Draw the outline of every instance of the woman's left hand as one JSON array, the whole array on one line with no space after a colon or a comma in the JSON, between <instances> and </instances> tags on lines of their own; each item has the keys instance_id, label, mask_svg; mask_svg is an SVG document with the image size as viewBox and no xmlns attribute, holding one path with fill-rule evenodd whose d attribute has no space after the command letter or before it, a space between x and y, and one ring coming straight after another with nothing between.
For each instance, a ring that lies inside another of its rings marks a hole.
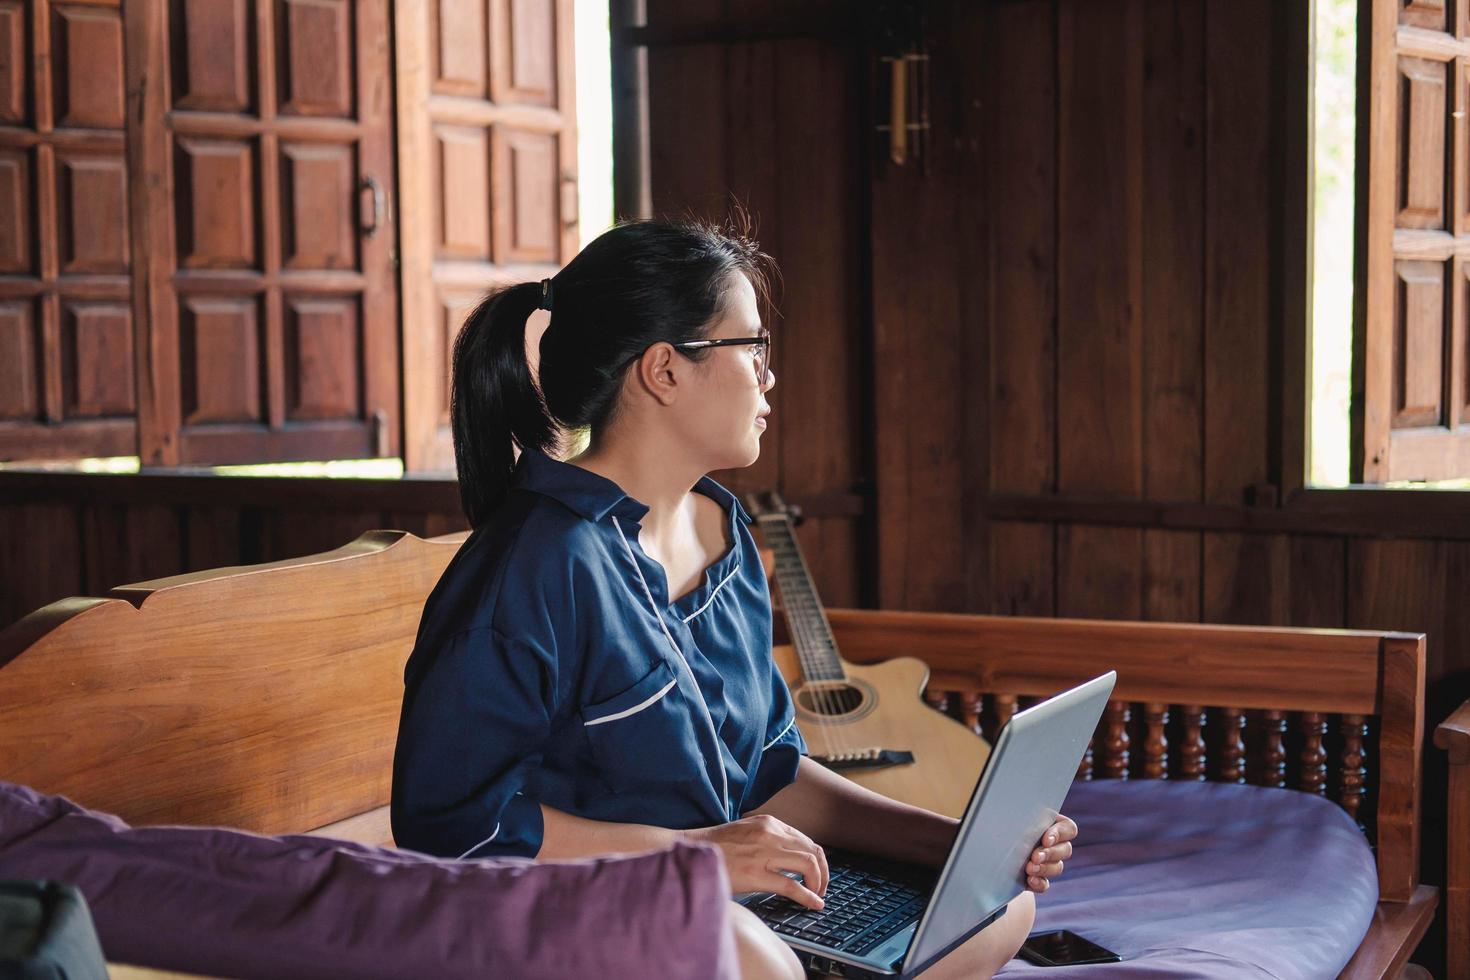
<instances>
[{"instance_id":1,"label":"woman's left hand","mask_svg":"<svg viewBox=\"0 0 1470 980\"><path fill-rule=\"evenodd\" d=\"M1078 828L1075 822L1066 816L1059 814L1058 819L1043 834L1037 849L1033 850L1025 867L1027 878L1027 890L1043 894L1049 887L1049 879L1059 876L1063 872L1064 860L1072 856L1072 840L1078 835Z\"/></svg>"}]
</instances>

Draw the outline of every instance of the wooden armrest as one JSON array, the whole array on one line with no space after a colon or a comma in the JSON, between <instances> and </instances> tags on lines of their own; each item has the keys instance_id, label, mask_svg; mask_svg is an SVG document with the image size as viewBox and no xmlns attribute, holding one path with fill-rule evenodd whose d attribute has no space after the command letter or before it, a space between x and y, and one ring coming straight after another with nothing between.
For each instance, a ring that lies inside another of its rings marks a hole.
<instances>
[{"instance_id":1,"label":"wooden armrest","mask_svg":"<svg viewBox=\"0 0 1470 980\"><path fill-rule=\"evenodd\" d=\"M1470 976L1470 841L1461 830L1470 819L1470 763L1470 700L1467 700L1435 729L1434 744L1446 751L1450 763L1447 812L1446 873L1445 907L1446 929L1447 976Z\"/></svg>"},{"instance_id":2,"label":"wooden armrest","mask_svg":"<svg viewBox=\"0 0 1470 980\"><path fill-rule=\"evenodd\" d=\"M1447 752L1451 764L1463 764L1470 763L1470 700L1468 700L1435 729L1434 739L1435 745Z\"/></svg>"}]
</instances>

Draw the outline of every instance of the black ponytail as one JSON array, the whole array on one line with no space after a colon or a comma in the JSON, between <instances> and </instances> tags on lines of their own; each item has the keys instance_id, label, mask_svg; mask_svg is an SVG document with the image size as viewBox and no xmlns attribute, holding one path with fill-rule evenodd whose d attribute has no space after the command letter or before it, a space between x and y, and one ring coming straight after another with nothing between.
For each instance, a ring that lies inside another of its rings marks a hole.
<instances>
[{"instance_id":1,"label":"black ponytail","mask_svg":"<svg viewBox=\"0 0 1470 980\"><path fill-rule=\"evenodd\" d=\"M539 379L532 378L526 355L527 318L542 304L542 284L524 282L492 293L469 315L454 344L451 401L452 430L462 506L472 527L479 527L505 499L514 465L513 446L549 452L559 445L562 430L605 427L615 415L625 370L653 343L701 339L722 310L726 294L738 274L744 274L768 308L774 264L749 234L750 219L737 211L738 226L714 226L693 220L624 222L597 237L553 278L551 321L540 342ZM702 361L709 350L680 352Z\"/></svg>"},{"instance_id":2,"label":"black ponytail","mask_svg":"<svg viewBox=\"0 0 1470 980\"><path fill-rule=\"evenodd\" d=\"M547 450L555 431L532 379L525 352L527 321L541 299L539 284L523 283L492 293L469 315L454 344L451 401L452 433L462 506L472 527L477 527L503 500L515 462L511 445Z\"/></svg>"}]
</instances>

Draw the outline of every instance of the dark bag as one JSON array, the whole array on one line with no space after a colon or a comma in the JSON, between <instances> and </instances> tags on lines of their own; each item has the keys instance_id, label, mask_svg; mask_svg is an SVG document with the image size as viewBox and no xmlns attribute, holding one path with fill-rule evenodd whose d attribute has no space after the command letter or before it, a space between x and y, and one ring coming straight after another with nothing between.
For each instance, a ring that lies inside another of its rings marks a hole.
<instances>
[{"instance_id":1,"label":"dark bag","mask_svg":"<svg viewBox=\"0 0 1470 980\"><path fill-rule=\"evenodd\" d=\"M0 882L0 980L107 980L108 975L104 956L85 900L79 890L69 884L44 880Z\"/></svg>"}]
</instances>

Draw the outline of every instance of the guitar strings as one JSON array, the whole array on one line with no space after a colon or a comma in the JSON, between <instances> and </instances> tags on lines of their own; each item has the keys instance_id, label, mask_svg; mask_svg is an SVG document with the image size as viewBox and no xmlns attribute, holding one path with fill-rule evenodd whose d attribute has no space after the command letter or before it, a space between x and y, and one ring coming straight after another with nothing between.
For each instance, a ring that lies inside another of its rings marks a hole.
<instances>
[{"instance_id":1,"label":"guitar strings","mask_svg":"<svg viewBox=\"0 0 1470 980\"><path fill-rule=\"evenodd\" d=\"M828 727L839 753L851 748L846 726L836 722L836 717L843 713L838 682L844 679L844 672L836 658L835 645L822 649L829 635L810 571L799 548L794 549L803 574L803 581L807 585L805 626L809 644L813 644L814 658L827 660L827 667L837 667L837 677L823 677L823 688L830 717L834 720Z\"/></svg>"},{"instance_id":2,"label":"guitar strings","mask_svg":"<svg viewBox=\"0 0 1470 980\"><path fill-rule=\"evenodd\" d=\"M819 674L815 652L811 647L811 636L802 604L805 600L804 586L811 586L810 575L795 539L794 523L786 511L760 507L761 527L766 531L776 558L776 578L781 591L787 623L805 686L810 687L816 714L819 720L835 715L835 700ZM831 726L822 722L823 740L830 752L832 747L827 738ZM804 575L793 572L791 557Z\"/></svg>"},{"instance_id":3,"label":"guitar strings","mask_svg":"<svg viewBox=\"0 0 1470 980\"><path fill-rule=\"evenodd\" d=\"M836 714L836 702L823 666L819 661L809 620L810 606L805 595L798 589L793 612L793 632L798 651L805 651L801 657L805 664L806 675L814 690L815 700L819 708L819 714L826 720Z\"/></svg>"},{"instance_id":4,"label":"guitar strings","mask_svg":"<svg viewBox=\"0 0 1470 980\"><path fill-rule=\"evenodd\" d=\"M788 515L782 515L782 529L786 544L801 573L799 587L791 590L796 599L792 615L788 616L788 625L792 626L799 659L809 682L815 681L815 700L827 721L823 726L825 739L839 754L849 748L844 726L831 722L840 712L839 696L834 685L835 678L827 677L818 647L822 637L815 633L814 615L820 615L820 608L815 596L815 586L803 556L795 540L794 527ZM788 561L787 578L799 578ZM828 660L836 657L835 645L832 646ZM830 627L825 630L830 636Z\"/></svg>"},{"instance_id":5,"label":"guitar strings","mask_svg":"<svg viewBox=\"0 0 1470 980\"><path fill-rule=\"evenodd\" d=\"M794 537L789 520L783 516L780 523L780 534L774 535L777 539L773 544L778 552L778 558L787 557L788 561L778 564L778 580L781 585L788 627L792 635L792 640L805 681L812 686L817 708L822 708L821 697L811 652L803 641L803 619L798 607L801 601L800 591L790 568L790 558L794 553L792 537Z\"/></svg>"},{"instance_id":6,"label":"guitar strings","mask_svg":"<svg viewBox=\"0 0 1470 980\"><path fill-rule=\"evenodd\" d=\"M828 621L820 605L808 566L795 539L794 524L787 513L778 513L772 523L780 527L772 543L779 556L783 549L792 560L777 563L777 576L788 611L787 617L799 663L808 684L826 745L830 754L843 754L852 748L846 726L834 721L838 716L845 713L841 682L846 679ZM836 677L828 676L835 665Z\"/></svg>"},{"instance_id":7,"label":"guitar strings","mask_svg":"<svg viewBox=\"0 0 1470 980\"><path fill-rule=\"evenodd\" d=\"M787 622L804 678L809 686L819 718L829 715L832 702L822 682L814 652L810 646L810 635L807 629L803 605L805 597L799 578L791 568L793 558L800 564L800 553L795 542L793 526L788 515L779 515L779 531L773 544L778 551L778 557L783 557L780 553L784 550L787 561L778 564L778 576L786 606Z\"/></svg>"},{"instance_id":8,"label":"guitar strings","mask_svg":"<svg viewBox=\"0 0 1470 980\"><path fill-rule=\"evenodd\" d=\"M828 719L835 715L836 702L817 657L808 617L809 605L805 587L810 576L798 576L788 561L787 577L795 588L791 589L792 601L788 625L792 627L794 641L808 681L812 686L819 717ZM804 566L789 518L784 518L783 522L789 556L805 571ZM824 736L832 733L830 724L823 723ZM833 741L825 736L823 741Z\"/></svg>"}]
</instances>

